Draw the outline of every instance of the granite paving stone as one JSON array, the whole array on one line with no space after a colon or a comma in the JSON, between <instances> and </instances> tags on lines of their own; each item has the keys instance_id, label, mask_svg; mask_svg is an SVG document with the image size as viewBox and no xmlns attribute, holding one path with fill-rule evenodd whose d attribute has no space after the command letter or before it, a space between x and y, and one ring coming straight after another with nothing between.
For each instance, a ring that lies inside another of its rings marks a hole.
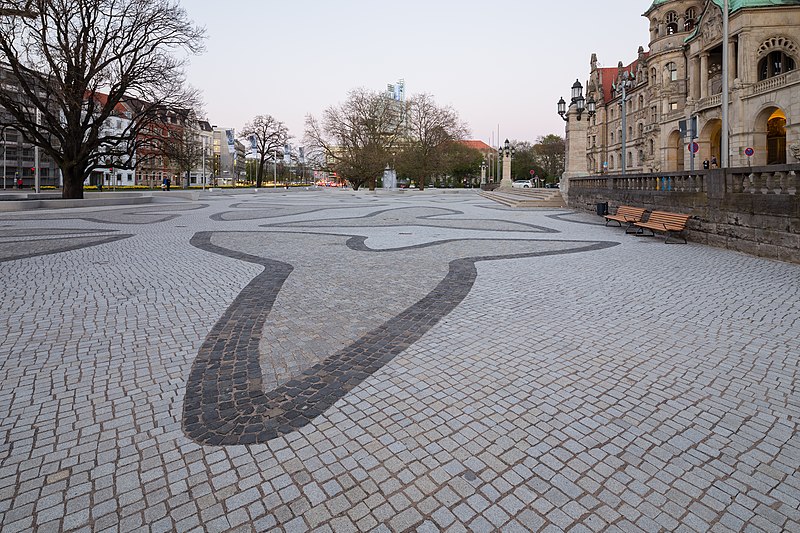
<instances>
[{"instance_id":1,"label":"granite paving stone","mask_svg":"<svg viewBox=\"0 0 800 533\"><path fill-rule=\"evenodd\" d=\"M0 315L0 531L792 531L800 521L800 448L798 378L800 359L800 267L696 244L670 245L604 228L595 216L562 209L506 209L469 191L382 192L313 190L203 193L198 203L159 197L153 205L0 213L0 269L4 290Z\"/></svg>"}]
</instances>

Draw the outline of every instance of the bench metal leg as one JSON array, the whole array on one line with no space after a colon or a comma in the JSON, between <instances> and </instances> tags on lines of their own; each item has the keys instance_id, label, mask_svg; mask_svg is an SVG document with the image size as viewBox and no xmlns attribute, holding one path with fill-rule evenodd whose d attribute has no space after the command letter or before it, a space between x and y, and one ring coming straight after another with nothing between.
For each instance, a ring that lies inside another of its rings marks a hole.
<instances>
[{"instance_id":1,"label":"bench metal leg","mask_svg":"<svg viewBox=\"0 0 800 533\"><path fill-rule=\"evenodd\" d=\"M682 243L678 241L677 242L677 238L680 237L685 245L688 241L683 237L682 237L680 232L673 236L674 232L667 231L666 234L665 244L670 244L669 239L672 238L676 239L674 243Z\"/></svg>"}]
</instances>

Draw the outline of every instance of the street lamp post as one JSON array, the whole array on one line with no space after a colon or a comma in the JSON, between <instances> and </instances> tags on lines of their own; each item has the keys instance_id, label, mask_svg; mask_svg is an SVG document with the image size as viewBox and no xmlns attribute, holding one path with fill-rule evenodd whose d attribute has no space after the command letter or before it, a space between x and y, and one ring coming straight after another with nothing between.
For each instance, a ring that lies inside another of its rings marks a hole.
<instances>
[{"instance_id":1,"label":"street lamp post","mask_svg":"<svg viewBox=\"0 0 800 533\"><path fill-rule=\"evenodd\" d=\"M2 126L3 150L3 189L6 190L6 176L7 170L6 166L7 152L7 145L6 130L8 125Z\"/></svg>"},{"instance_id":2,"label":"street lamp post","mask_svg":"<svg viewBox=\"0 0 800 533\"><path fill-rule=\"evenodd\" d=\"M487 165L485 159L481 164L481 186L486 185L486 173Z\"/></svg>"},{"instance_id":3,"label":"street lamp post","mask_svg":"<svg viewBox=\"0 0 800 533\"><path fill-rule=\"evenodd\" d=\"M721 116L722 123L721 142L721 168L729 168L729 162L729 72L730 68L729 47L729 0L724 0L723 7L722 75Z\"/></svg>"},{"instance_id":4,"label":"street lamp post","mask_svg":"<svg viewBox=\"0 0 800 533\"><path fill-rule=\"evenodd\" d=\"M633 84L628 71L626 70L622 75L622 81L615 87L616 91L621 97L621 115L622 127L621 136L622 150L621 155L622 175L626 175L627 159L627 117L626 104L628 96L627 93L627 89L631 88Z\"/></svg>"},{"instance_id":5,"label":"street lamp post","mask_svg":"<svg viewBox=\"0 0 800 533\"><path fill-rule=\"evenodd\" d=\"M277 189L277 174L278 154L279 154L278 150L274 150L274 169L273 176L274 174L273 183L273 189Z\"/></svg>"}]
</instances>

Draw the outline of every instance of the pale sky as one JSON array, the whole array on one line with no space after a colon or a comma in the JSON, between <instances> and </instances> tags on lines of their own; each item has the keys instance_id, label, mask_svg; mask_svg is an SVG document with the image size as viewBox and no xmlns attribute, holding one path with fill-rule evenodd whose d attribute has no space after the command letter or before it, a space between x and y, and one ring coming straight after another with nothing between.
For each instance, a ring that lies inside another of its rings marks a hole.
<instances>
[{"instance_id":1,"label":"pale sky","mask_svg":"<svg viewBox=\"0 0 800 533\"><path fill-rule=\"evenodd\" d=\"M209 122L238 129L258 114L270 114L287 125L296 145L301 144L306 114L320 117L324 109L345 100L349 90L359 87L380 91L400 79L405 79L407 97L416 93L431 93L439 105L451 105L472 130L471 138L489 142L499 123L501 139L533 140L548 133L564 134L564 123L556 113L556 103L562 95L566 100L576 77L585 85L591 53L596 52L601 67L633 62L640 45L647 48L648 20L640 15L652 4L651 0L621 0L610 2L591 0L552 1L536 0L508 0L497 2L466 0L407 0L400 2L356 0L181 0L191 19L208 29L207 52L192 59L188 72L189 83L202 90Z\"/></svg>"}]
</instances>

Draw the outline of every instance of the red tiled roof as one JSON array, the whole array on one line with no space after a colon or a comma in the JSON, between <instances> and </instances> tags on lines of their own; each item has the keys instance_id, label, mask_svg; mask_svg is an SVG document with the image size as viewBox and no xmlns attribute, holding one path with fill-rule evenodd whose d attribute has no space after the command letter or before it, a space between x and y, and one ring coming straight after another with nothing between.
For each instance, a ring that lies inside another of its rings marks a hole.
<instances>
[{"instance_id":1,"label":"red tiled roof","mask_svg":"<svg viewBox=\"0 0 800 533\"><path fill-rule=\"evenodd\" d=\"M97 92L92 93L96 102L103 106L107 104L108 95L103 93ZM115 105L114 110L118 113L125 113L129 112L128 108L120 102ZM85 98L87 99L91 96L92 92L86 91Z\"/></svg>"},{"instance_id":2,"label":"red tiled roof","mask_svg":"<svg viewBox=\"0 0 800 533\"><path fill-rule=\"evenodd\" d=\"M608 103L615 97L613 90L612 84L616 82L617 76L619 71L619 67L606 67L604 68L598 68L599 74L599 80L602 85L604 94L604 102ZM635 75L638 68L638 59L627 66L623 66L623 70L626 70ZM646 58L650 53L648 52L642 55Z\"/></svg>"},{"instance_id":3,"label":"red tiled roof","mask_svg":"<svg viewBox=\"0 0 800 533\"><path fill-rule=\"evenodd\" d=\"M490 152L494 149L484 142L480 140L462 140L460 143L470 148L478 150L483 153Z\"/></svg>"}]
</instances>

